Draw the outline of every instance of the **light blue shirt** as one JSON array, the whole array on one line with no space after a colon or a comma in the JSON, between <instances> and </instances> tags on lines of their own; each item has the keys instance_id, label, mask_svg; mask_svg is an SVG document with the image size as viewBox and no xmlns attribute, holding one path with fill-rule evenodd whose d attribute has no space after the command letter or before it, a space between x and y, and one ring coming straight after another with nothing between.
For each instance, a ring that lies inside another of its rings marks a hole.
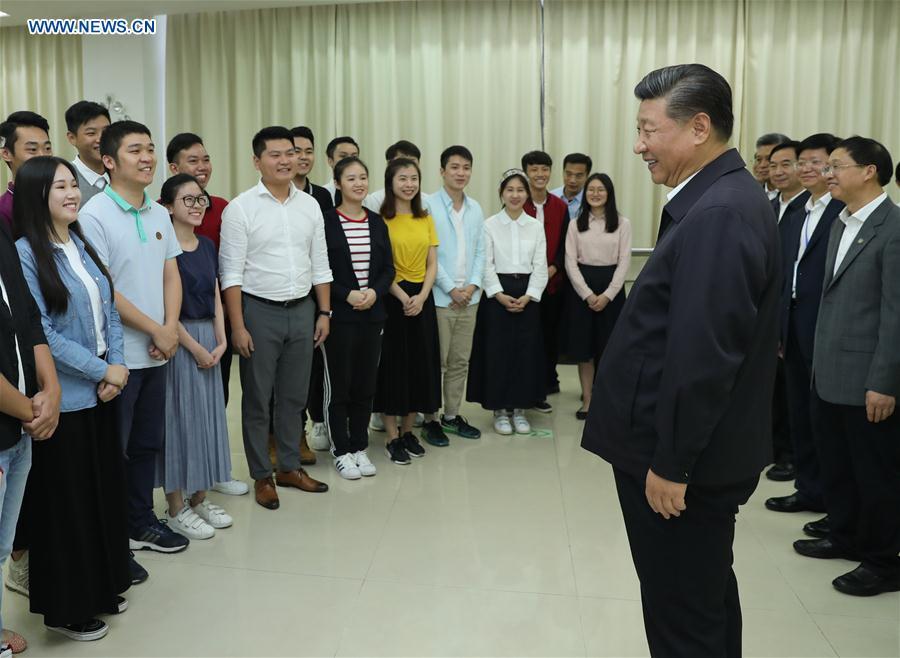
<instances>
[{"instance_id":1,"label":"light blue shirt","mask_svg":"<svg viewBox=\"0 0 900 658\"><path fill-rule=\"evenodd\" d=\"M182 252L167 210L159 204L150 200L146 193L141 208L135 209L108 185L103 191L89 200L79 211L79 222L86 237L110 272L115 288L144 314L160 324L165 322L164 289L164 268L166 260L177 257ZM140 369L161 366L166 362L150 358L151 337L138 330L123 326L125 362L129 369Z\"/></svg>"},{"instance_id":2,"label":"light blue shirt","mask_svg":"<svg viewBox=\"0 0 900 658\"><path fill-rule=\"evenodd\" d=\"M564 186L562 186L550 191L550 193L562 199L567 205L570 219L573 220L577 219L582 202L584 191L584 187L573 199L567 199L564 195Z\"/></svg>"},{"instance_id":3,"label":"light blue shirt","mask_svg":"<svg viewBox=\"0 0 900 658\"><path fill-rule=\"evenodd\" d=\"M439 307L448 307L452 302L449 292L457 286L455 273L457 266L458 243L457 232L452 219L453 202L443 186L439 191L428 196L428 206L435 225L440 244L437 249L438 263L438 270L433 291L435 305ZM480 300L485 257L484 242L484 215L479 203L467 195L464 196L462 220L464 225L466 266L466 285L477 286L470 303L475 304Z\"/></svg>"},{"instance_id":4,"label":"light blue shirt","mask_svg":"<svg viewBox=\"0 0 900 658\"><path fill-rule=\"evenodd\" d=\"M73 232L69 238L76 244L83 266L99 289L104 318L103 335L107 348L105 360L98 356L96 330L90 297L83 281L75 272L62 248L53 244L53 256L61 279L69 294L67 309L64 313L49 313L39 284L35 259L31 245L26 238L20 238L16 243L26 281L40 311L43 329L54 360L62 393L60 411L69 412L94 407L97 403L97 384L104 378L108 364L124 365L123 329L111 295L110 287L106 277L84 250L84 244Z\"/></svg>"}]
</instances>

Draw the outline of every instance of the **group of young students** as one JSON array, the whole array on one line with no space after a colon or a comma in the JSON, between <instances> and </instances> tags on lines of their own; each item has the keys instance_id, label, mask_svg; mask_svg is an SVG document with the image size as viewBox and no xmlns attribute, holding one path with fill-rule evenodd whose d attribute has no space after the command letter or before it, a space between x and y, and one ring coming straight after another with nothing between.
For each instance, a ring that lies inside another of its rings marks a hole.
<instances>
[{"instance_id":1,"label":"group of young students","mask_svg":"<svg viewBox=\"0 0 900 658\"><path fill-rule=\"evenodd\" d=\"M124 590L148 578L130 549L174 553L231 525L233 519L205 493L246 494L248 486L232 479L226 411L232 354L239 354L242 435L257 502L270 510L279 507L276 485L321 493L329 489L301 467L316 458L306 443L305 414L312 419L311 447L331 451L338 474L349 480L377 473L368 453L369 426L386 431L385 449L392 463L405 464L426 453L413 427L430 446L448 446L447 432L474 440L482 434L459 413L463 397L494 412L494 431L503 435L531 433L525 410L551 411L546 395L558 391L557 362L578 363L583 397L579 419L588 412L594 369L622 305L631 249L630 224L617 210L613 182L580 153L564 160L566 185L554 194L547 190L553 160L544 152L532 150L498 180L499 211L486 219L480 204L465 193L475 158L466 146L449 146L440 156L441 189L428 196L421 191L420 150L405 140L389 147L383 189L373 190L356 141L349 137L334 138L325 150L334 179L321 188L308 180L315 158L314 134L307 128L262 128L251 141L260 182L229 202L208 192L212 166L201 137L187 132L173 137L165 151L171 175L156 196L149 191L158 161L149 129L133 120L112 122L104 106L81 100L66 111L68 138L79 154L72 162L53 156L47 121L33 112L15 112L0 126L1 152L14 177L0 201L4 349L0 351L0 417L3 421L0 556L12 555L6 587L27 596L48 627L78 641L102 638L109 630L101 615L125 612ZM2 651L21 652L25 639L5 630ZM156 486L166 493L165 523L152 510Z\"/></svg>"}]
</instances>

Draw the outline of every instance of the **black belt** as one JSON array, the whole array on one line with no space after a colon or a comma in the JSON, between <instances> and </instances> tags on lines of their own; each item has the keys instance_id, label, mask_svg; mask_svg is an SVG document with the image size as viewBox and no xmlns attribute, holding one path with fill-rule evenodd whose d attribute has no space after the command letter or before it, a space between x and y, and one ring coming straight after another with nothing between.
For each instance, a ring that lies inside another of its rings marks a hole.
<instances>
[{"instance_id":1,"label":"black belt","mask_svg":"<svg viewBox=\"0 0 900 658\"><path fill-rule=\"evenodd\" d=\"M503 276L508 277L515 279L523 279L528 278L532 275L529 273L498 273L499 276Z\"/></svg>"},{"instance_id":2,"label":"black belt","mask_svg":"<svg viewBox=\"0 0 900 658\"><path fill-rule=\"evenodd\" d=\"M282 301L276 301L257 296L243 291L243 294L257 301L270 305L285 308L290 308L299 304L308 298L308 295L300 298Z\"/></svg>"}]
</instances>

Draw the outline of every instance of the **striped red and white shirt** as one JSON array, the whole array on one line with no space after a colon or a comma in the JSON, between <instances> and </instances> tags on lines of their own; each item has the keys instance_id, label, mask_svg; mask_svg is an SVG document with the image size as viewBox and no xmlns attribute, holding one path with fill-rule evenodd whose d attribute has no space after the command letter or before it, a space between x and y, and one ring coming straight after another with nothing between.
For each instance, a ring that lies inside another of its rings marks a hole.
<instances>
[{"instance_id":1,"label":"striped red and white shirt","mask_svg":"<svg viewBox=\"0 0 900 658\"><path fill-rule=\"evenodd\" d=\"M350 218L338 211L340 222L349 246L353 268L361 290L364 291L368 289L371 246L370 229L368 217L358 220Z\"/></svg>"}]
</instances>

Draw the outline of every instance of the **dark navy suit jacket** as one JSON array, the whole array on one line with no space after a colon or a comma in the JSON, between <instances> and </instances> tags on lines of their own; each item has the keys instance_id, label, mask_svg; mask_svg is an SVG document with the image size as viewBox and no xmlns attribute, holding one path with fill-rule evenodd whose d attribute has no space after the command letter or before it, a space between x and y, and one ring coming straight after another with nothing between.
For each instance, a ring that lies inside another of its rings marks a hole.
<instances>
[{"instance_id":1,"label":"dark navy suit jacket","mask_svg":"<svg viewBox=\"0 0 900 658\"><path fill-rule=\"evenodd\" d=\"M735 484L756 477L771 460L771 412L777 353L782 256L770 202L735 149L730 149L702 169L664 208L660 236L655 249L635 283L600 361L582 445L632 476L644 478L649 468L667 480L709 485Z\"/></svg>"},{"instance_id":2,"label":"dark navy suit jacket","mask_svg":"<svg viewBox=\"0 0 900 658\"><path fill-rule=\"evenodd\" d=\"M812 363L816 323L825 275L825 263L831 226L844 207L844 202L832 199L826 207L799 262L797 271L796 296L792 305L793 285L793 269L797 256L806 212L792 216L783 233L785 254L784 281L781 302L781 344L786 353L788 342L788 332L793 328L803 360L811 367Z\"/></svg>"}]
</instances>

